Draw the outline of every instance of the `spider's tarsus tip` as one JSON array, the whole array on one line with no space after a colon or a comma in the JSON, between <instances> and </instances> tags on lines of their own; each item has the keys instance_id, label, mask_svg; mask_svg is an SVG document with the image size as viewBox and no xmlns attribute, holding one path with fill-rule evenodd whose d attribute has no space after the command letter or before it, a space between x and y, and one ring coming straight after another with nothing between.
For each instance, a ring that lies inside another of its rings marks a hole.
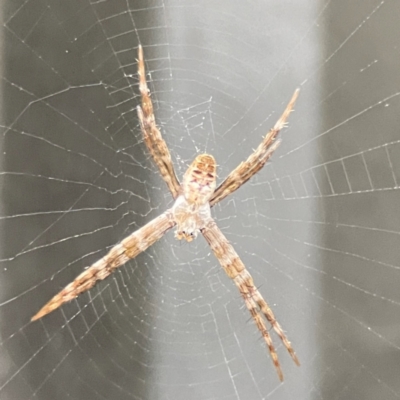
<instances>
[{"instance_id":1,"label":"spider's tarsus tip","mask_svg":"<svg viewBox=\"0 0 400 400\"><path fill-rule=\"evenodd\" d=\"M42 316L40 312L36 313L30 320L32 322L37 320L41 318L43 315Z\"/></svg>"},{"instance_id":2,"label":"spider's tarsus tip","mask_svg":"<svg viewBox=\"0 0 400 400\"><path fill-rule=\"evenodd\" d=\"M282 382L284 381L284 377L281 369L280 369L276 372L278 372L278 376L280 381Z\"/></svg>"},{"instance_id":3,"label":"spider's tarsus tip","mask_svg":"<svg viewBox=\"0 0 400 400\"><path fill-rule=\"evenodd\" d=\"M300 88L296 88L292 96L292 98L290 102L292 104L296 101L300 91Z\"/></svg>"},{"instance_id":4,"label":"spider's tarsus tip","mask_svg":"<svg viewBox=\"0 0 400 400\"><path fill-rule=\"evenodd\" d=\"M138 61L142 61L143 59L143 49L141 44L139 44L138 47Z\"/></svg>"},{"instance_id":5,"label":"spider's tarsus tip","mask_svg":"<svg viewBox=\"0 0 400 400\"><path fill-rule=\"evenodd\" d=\"M32 322L38 320L42 318L53 311L57 308L59 307L59 305L55 307L49 307L47 303L46 305L39 310L31 319L30 321Z\"/></svg>"}]
</instances>

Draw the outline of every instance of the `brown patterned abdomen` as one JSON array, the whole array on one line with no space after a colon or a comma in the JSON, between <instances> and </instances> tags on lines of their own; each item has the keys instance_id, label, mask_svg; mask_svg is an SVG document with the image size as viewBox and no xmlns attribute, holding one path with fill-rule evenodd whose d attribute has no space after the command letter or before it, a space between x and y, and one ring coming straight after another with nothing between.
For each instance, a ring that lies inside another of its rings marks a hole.
<instances>
[{"instance_id":1,"label":"brown patterned abdomen","mask_svg":"<svg viewBox=\"0 0 400 400\"><path fill-rule=\"evenodd\" d=\"M184 175L182 185L182 193L188 202L189 203L199 205L207 203L211 197L216 187L216 163L213 156L206 154L200 154L193 161Z\"/></svg>"}]
</instances>

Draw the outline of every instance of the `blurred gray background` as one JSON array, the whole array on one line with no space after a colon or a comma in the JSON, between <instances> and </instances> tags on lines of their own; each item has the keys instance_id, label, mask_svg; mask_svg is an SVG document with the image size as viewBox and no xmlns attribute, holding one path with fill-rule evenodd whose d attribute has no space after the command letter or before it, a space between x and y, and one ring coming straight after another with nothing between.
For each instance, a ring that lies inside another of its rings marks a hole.
<instances>
[{"instance_id":1,"label":"blurred gray background","mask_svg":"<svg viewBox=\"0 0 400 400\"><path fill-rule=\"evenodd\" d=\"M1 69L1 154L0 393L2 399L316 399L396 399L400 397L399 373L400 357L399 235L400 77L399 30L400 4L395 1L332 2L258 1L185 2L111 1L95 2L31 0L2 2ZM200 236L193 244L176 243L172 233L89 292L40 321L30 324L30 317L56 293L111 246L171 206L171 197L146 151L135 114L138 98L136 52L138 43L143 44L157 121L172 153L179 177L197 153L206 151L216 156L221 180L257 146L262 136L275 122L296 87L302 92L272 163L237 193L213 209L213 215L243 260L290 339L303 365L295 367L277 337L273 337L286 379L280 384L268 353L233 283L227 278Z\"/></svg>"}]
</instances>

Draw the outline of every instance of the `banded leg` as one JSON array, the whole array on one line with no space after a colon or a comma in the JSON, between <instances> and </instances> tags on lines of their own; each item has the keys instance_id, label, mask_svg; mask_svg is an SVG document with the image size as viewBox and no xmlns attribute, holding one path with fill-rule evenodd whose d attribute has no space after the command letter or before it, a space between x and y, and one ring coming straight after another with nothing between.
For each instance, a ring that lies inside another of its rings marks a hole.
<instances>
[{"instance_id":1,"label":"banded leg","mask_svg":"<svg viewBox=\"0 0 400 400\"><path fill-rule=\"evenodd\" d=\"M147 85L143 55L143 50L140 44L138 50L138 64L139 88L142 99L142 105L137 107L137 110L140 124L145 143L154 161L158 167L162 176L173 196L175 200L179 193L180 185L177 177L174 168L169 150L156 124L154 115L153 106L150 95L150 91Z\"/></svg>"},{"instance_id":2,"label":"banded leg","mask_svg":"<svg viewBox=\"0 0 400 400\"><path fill-rule=\"evenodd\" d=\"M250 155L246 161L240 163L216 189L210 201L210 205L211 207L222 200L245 183L260 170L261 170L266 163L278 147L281 142L275 140L280 131L285 125L288 117L293 108L299 93L299 89L297 88L283 113L272 129L268 133L254 152Z\"/></svg>"},{"instance_id":3,"label":"banded leg","mask_svg":"<svg viewBox=\"0 0 400 400\"><path fill-rule=\"evenodd\" d=\"M280 380L283 381L283 375L275 348L264 321L263 316L271 325L288 351L296 365L300 365L299 361L290 343L270 308L256 287L250 274L232 246L213 220L211 219L201 231L221 265L227 274L234 282L238 288L252 317L263 337L269 349L272 359Z\"/></svg>"},{"instance_id":4,"label":"banded leg","mask_svg":"<svg viewBox=\"0 0 400 400\"><path fill-rule=\"evenodd\" d=\"M97 281L105 279L118 268L144 251L158 240L170 229L176 225L172 215L172 211L168 210L139 229L124 239L118 244L113 247L106 255L84 271L40 309L30 320L33 321L39 319L58 308L65 303L75 298L80 294L88 290L94 286Z\"/></svg>"}]
</instances>

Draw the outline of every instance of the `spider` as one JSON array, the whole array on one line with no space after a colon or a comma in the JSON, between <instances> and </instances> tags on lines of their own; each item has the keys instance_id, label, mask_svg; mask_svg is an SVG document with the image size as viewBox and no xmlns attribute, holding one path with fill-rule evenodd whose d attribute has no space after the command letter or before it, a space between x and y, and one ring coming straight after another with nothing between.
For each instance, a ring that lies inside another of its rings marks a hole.
<instances>
[{"instance_id":1,"label":"spider","mask_svg":"<svg viewBox=\"0 0 400 400\"><path fill-rule=\"evenodd\" d=\"M175 201L172 207L115 245L105 256L90 266L48 302L31 318L32 322L39 319L93 287L97 281L105 279L118 268L144 251L162 237L168 231L176 225L175 237L190 242L201 232L226 273L235 283L251 315L268 347L272 359L280 380L283 381L283 375L276 351L266 324L266 320L272 326L296 364L301 365L290 343L271 309L254 284L252 277L234 249L211 216L210 209L245 183L264 166L281 142L275 139L284 126L298 96L299 88L295 91L285 110L274 126L247 160L238 165L218 187L216 187L216 163L214 157L208 154L201 154L196 157L185 173L181 184L177 179L169 150L156 124L150 93L147 85L142 46L138 45L138 58L139 89L141 94L141 106L137 107L138 116L145 144L169 189Z\"/></svg>"}]
</instances>

